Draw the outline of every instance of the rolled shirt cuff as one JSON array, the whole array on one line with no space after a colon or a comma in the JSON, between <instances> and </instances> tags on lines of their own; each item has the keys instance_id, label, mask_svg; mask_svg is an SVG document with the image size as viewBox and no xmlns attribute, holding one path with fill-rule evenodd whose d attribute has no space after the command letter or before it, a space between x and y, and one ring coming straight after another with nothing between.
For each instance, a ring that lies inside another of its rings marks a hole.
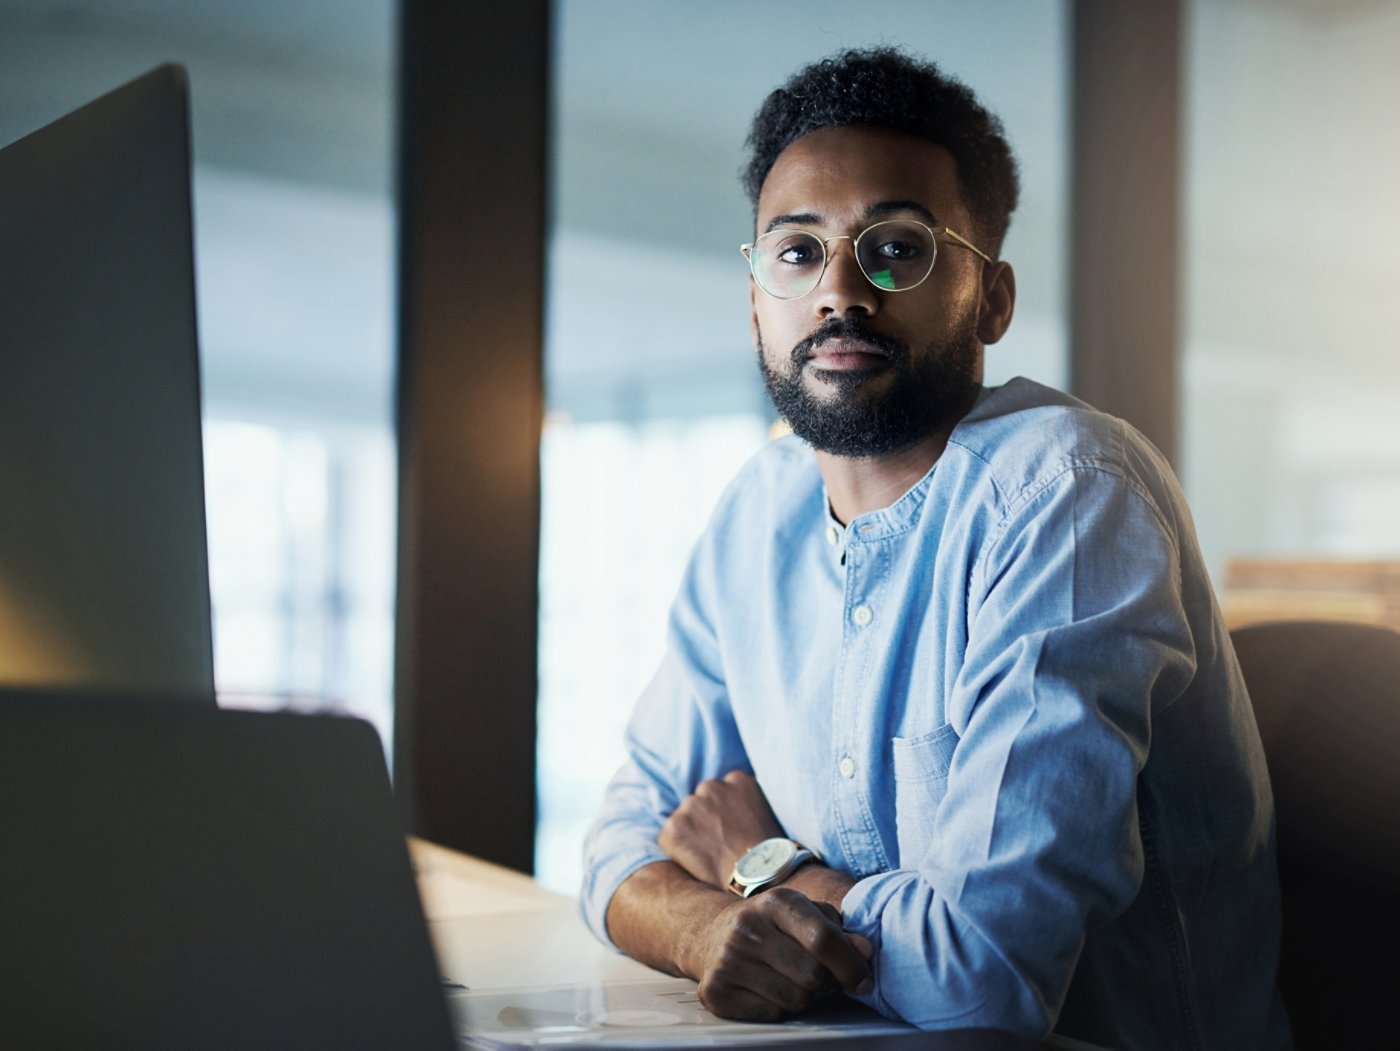
<instances>
[{"instance_id":1,"label":"rolled shirt cuff","mask_svg":"<svg viewBox=\"0 0 1400 1051\"><path fill-rule=\"evenodd\" d=\"M650 863L669 860L667 855L654 844L621 851L604 861L589 866L580 897L580 912L585 923L595 936L606 945L618 949L606 929L606 913L612 898L621 884L637 870Z\"/></svg>"}]
</instances>

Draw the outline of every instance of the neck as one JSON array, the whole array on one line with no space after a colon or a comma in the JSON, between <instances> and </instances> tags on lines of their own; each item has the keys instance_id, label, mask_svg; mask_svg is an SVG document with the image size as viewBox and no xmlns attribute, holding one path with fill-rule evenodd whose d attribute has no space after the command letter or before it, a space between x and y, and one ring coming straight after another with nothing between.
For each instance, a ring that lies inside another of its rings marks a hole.
<instances>
[{"instance_id":1,"label":"neck","mask_svg":"<svg viewBox=\"0 0 1400 1051\"><path fill-rule=\"evenodd\" d=\"M863 514L890 506L913 487L930 469L943 452L954 427L972 406L970 400L947 424L913 445L899 451L881 456L861 457L845 457L818 451L816 457L834 515L844 526Z\"/></svg>"}]
</instances>

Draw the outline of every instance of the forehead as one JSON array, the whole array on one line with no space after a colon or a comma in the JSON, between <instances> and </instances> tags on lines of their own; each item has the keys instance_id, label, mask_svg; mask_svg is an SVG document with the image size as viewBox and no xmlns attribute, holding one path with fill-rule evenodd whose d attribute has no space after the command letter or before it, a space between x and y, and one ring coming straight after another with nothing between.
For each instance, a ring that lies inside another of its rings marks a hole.
<instances>
[{"instance_id":1,"label":"forehead","mask_svg":"<svg viewBox=\"0 0 1400 1051\"><path fill-rule=\"evenodd\" d=\"M966 219L954 158L946 148L899 131L866 127L823 128L794 141L778 157L763 184L758 201L758 224L760 231L776 216L810 213L820 217L824 225L839 225L860 219L868 206L884 201L912 201L923 205L943 223L956 224Z\"/></svg>"}]
</instances>

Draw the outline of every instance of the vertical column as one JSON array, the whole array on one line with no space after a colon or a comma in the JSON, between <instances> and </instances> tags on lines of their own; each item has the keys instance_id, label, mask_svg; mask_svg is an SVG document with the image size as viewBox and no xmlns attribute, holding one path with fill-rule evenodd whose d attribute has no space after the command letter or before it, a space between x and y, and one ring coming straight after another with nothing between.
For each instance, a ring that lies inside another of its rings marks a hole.
<instances>
[{"instance_id":1,"label":"vertical column","mask_svg":"<svg viewBox=\"0 0 1400 1051\"><path fill-rule=\"evenodd\" d=\"M543 302L550 4L544 0L482 6L451 0L403 0L400 49L398 426L400 477L395 694L395 781L416 835L522 870L532 869L535 816L535 728Z\"/></svg>"},{"instance_id":2,"label":"vertical column","mask_svg":"<svg viewBox=\"0 0 1400 1051\"><path fill-rule=\"evenodd\" d=\"M1182 4L1179 0L1073 0L1073 91L1071 259L1071 388L1077 396L1136 425L1172 460L1177 450L1181 210L1180 151Z\"/></svg>"}]
</instances>

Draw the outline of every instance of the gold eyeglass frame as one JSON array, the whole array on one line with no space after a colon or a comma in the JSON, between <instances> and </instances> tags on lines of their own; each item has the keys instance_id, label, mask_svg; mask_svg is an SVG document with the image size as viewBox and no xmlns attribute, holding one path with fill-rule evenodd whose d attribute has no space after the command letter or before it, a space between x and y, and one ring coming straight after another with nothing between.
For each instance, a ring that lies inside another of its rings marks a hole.
<instances>
[{"instance_id":1,"label":"gold eyeglass frame","mask_svg":"<svg viewBox=\"0 0 1400 1051\"><path fill-rule=\"evenodd\" d=\"M992 264L994 260L964 237L947 226L931 227L921 221L912 219L885 219L871 224L856 235L836 235L823 239L808 230L781 227L767 231L754 242L741 244L738 248L748 263L752 277L759 288L771 297L783 301L794 301L809 295L819 287L832 258L829 246L835 240L851 240L853 255L862 274L871 285L884 292L907 292L919 287L933 271L937 257L938 236L944 235L956 243L974 252L988 264ZM919 281L905 288L894 289L878 284L866 270L860 259L857 247L861 239L875 227L897 222L918 225L927 231L935 248L928 270ZM797 296L780 296L768 289L758 277L752 252L759 239L783 232L807 234L821 245L823 254L822 266L811 288Z\"/></svg>"}]
</instances>

